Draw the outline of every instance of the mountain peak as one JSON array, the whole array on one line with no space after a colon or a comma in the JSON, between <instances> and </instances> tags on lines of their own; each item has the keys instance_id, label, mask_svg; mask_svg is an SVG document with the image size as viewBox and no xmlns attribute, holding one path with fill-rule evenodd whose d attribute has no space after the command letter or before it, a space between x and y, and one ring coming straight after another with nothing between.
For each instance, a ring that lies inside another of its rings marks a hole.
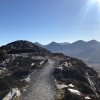
<instances>
[{"instance_id":1,"label":"mountain peak","mask_svg":"<svg viewBox=\"0 0 100 100\"><path fill-rule=\"evenodd\" d=\"M85 43L85 41L81 40L79 40L74 42L71 44L81 43Z\"/></svg>"},{"instance_id":2,"label":"mountain peak","mask_svg":"<svg viewBox=\"0 0 100 100\"><path fill-rule=\"evenodd\" d=\"M91 40L89 41L87 42L89 43L100 43L96 40Z\"/></svg>"},{"instance_id":3,"label":"mountain peak","mask_svg":"<svg viewBox=\"0 0 100 100\"><path fill-rule=\"evenodd\" d=\"M47 45L52 46L58 46L60 44L56 42L51 42L51 43Z\"/></svg>"},{"instance_id":4,"label":"mountain peak","mask_svg":"<svg viewBox=\"0 0 100 100\"><path fill-rule=\"evenodd\" d=\"M1 47L1 50L3 50L7 52L8 53L25 53L23 52L27 53L25 52L29 53L30 53L30 52L39 54L42 53L43 55L43 53L47 54L51 53L49 51L39 46L38 46L35 44L29 41L23 40L18 40L13 42L12 42L6 45Z\"/></svg>"},{"instance_id":5,"label":"mountain peak","mask_svg":"<svg viewBox=\"0 0 100 100\"><path fill-rule=\"evenodd\" d=\"M54 42L49 43L52 44L57 44L59 43L52 41Z\"/></svg>"}]
</instances>

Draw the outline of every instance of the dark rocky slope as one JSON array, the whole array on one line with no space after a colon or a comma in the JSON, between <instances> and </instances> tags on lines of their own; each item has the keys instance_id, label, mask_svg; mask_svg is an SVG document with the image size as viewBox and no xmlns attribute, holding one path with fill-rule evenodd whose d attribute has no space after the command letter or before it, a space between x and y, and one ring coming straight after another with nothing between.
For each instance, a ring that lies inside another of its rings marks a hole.
<instances>
[{"instance_id":1,"label":"dark rocky slope","mask_svg":"<svg viewBox=\"0 0 100 100\"><path fill-rule=\"evenodd\" d=\"M54 75L56 79L56 83L55 81L57 88L58 92L58 96L56 96L56 100L88 100L86 99L91 100L100 100L100 81L97 73L94 69L89 67L82 61L78 59L65 56L63 60L60 60L57 68L55 68ZM62 57L61 54L60 57Z\"/></svg>"},{"instance_id":2,"label":"dark rocky slope","mask_svg":"<svg viewBox=\"0 0 100 100\"><path fill-rule=\"evenodd\" d=\"M3 52L8 54L12 54L25 53L31 53L35 55L46 55L50 54L50 51L47 50L43 48L38 46L31 42L23 40L19 40L14 42L13 42L1 47L0 48L0 52Z\"/></svg>"},{"instance_id":3,"label":"dark rocky slope","mask_svg":"<svg viewBox=\"0 0 100 100\"><path fill-rule=\"evenodd\" d=\"M21 41L16 41L8 44L4 46L0 47L0 100L1 100L1 98L5 96L11 89L16 87L20 89L20 91L24 91L22 90L30 83L27 81L30 81L30 75L33 70L38 69L39 69L43 68L48 61L46 58L39 57L39 56L43 56L44 57L50 55L52 55L50 54L52 53L47 50L43 48L39 47L32 43L27 41L25 41L19 40Z\"/></svg>"}]
</instances>

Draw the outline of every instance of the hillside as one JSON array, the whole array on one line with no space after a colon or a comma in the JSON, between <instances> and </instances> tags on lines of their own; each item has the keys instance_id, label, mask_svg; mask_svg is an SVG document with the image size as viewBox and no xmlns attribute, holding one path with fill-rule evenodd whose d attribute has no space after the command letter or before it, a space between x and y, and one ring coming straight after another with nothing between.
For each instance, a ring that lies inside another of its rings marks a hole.
<instances>
[{"instance_id":1,"label":"hillside","mask_svg":"<svg viewBox=\"0 0 100 100\"><path fill-rule=\"evenodd\" d=\"M54 71L54 75L56 80L55 81L57 89L57 91L56 100L99 100L100 92L98 89L100 86L100 81L98 75L94 69L93 68L89 68L84 62L78 59L74 58L72 58L67 56L63 59L65 60L60 60L58 65L57 66Z\"/></svg>"},{"instance_id":2,"label":"hillside","mask_svg":"<svg viewBox=\"0 0 100 100\"><path fill-rule=\"evenodd\" d=\"M8 44L4 46L0 47L0 99L5 98L2 100L6 100L10 99L15 100L15 98L19 98L21 100L67 100L95 100L99 100L100 98L100 80L96 71L92 68L88 67L83 61L76 58L73 58L69 56L65 56L64 54L58 53L52 53L49 51L43 48L38 46L33 43L28 41L24 41L20 40L21 41L16 41Z\"/></svg>"},{"instance_id":3,"label":"hillside","mask_svg":"<svg viewBox=\"0 0 100 100\"><path fill-rule=\"evenodd\" d=\"M12 54L21 53L31 53L31 52L35 54L36 55L41 55L42 54L43 55L50 54L50 51L47 50L41 47L39 47L33 43L28 41L23 40L19 40L8 44L4 46L1 46L0 48L0 52L4 52L8 54Z\"/></svg>"}]
</instances>

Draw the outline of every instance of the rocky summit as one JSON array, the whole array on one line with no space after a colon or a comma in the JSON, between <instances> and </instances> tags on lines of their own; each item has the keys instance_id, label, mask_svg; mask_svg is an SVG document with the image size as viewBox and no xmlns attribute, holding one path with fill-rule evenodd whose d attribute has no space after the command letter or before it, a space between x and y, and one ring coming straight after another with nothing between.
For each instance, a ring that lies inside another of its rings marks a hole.
<instances>
[{"instance_id":1,"label":"rocky summit","mask_svg":"<svg viewBox=\"0 0 100 100\"><path fill-rule=\"evenodd\" d=\"M94 69L90 67L81 60L79 59L70 57L60 53L52 53L49 51L43 48L38 46L31 42L23 40L19 40L8 44L4 46L0 47L0 100L100 100L100 81L99 77L97 73Z\"/></svg>"},{"instance_id":2,"label":"rocky summit","mask_svg":"<svg viewBox=\"0 0 100 100\"><path fill-rule=\"evenodd\" d=\"M0 50L0 52L7 52L5 53L10 54L23 53L31 53L32 51L32 55L34 52L34 55L44 55L49 54L51 53L47 50L43 48L39 47L33 43L25 40L20 40L13 42L1 47Z\"/></svg>"}]
</instances>

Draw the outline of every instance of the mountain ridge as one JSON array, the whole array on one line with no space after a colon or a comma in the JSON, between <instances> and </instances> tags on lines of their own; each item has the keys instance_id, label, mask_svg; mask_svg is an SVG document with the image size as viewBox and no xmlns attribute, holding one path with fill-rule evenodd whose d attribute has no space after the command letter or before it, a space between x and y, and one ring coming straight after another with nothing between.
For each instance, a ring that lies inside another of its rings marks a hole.
<instances>
[{"instance_id":1,"label":"mountain ridge","mask_svg":"<svg viewBox=\"0 0 100 100\"><path fill-rule=\"evenodd\" d=\"M72 43L70 43L66 45L61 45L60 43L52 42L50 44L44 45L40 45L43 47L47 49L52 52L57 53L57 52L60 53L65 53L63 54L68 55L74 57L78 57L78 58L83 60L87 62L88 63L100 63L99 58L100 60L100 52L99 54L100 46L100 42L95 40L86 41L80 40L76 41ZM95 60L92 60L93 59Z\"/></svg>"},{"instance_id":2,"label":"mountain ridge","mask_svg":"<svg viewBox=\"0 0 100 100\"><path fill-rule=\"evenodd\" d=\"M34 43L27 41L15 41L4 46L0 47L0 95L0 99L3 98L8 98L7 100L10 98L14 100L13 98L18 98L21 94L22 99L20 100L23 100L23 97L25 97L25 100L35 100L49 100L77 100L87 100L87 98L91 100L99 100L100 98L100 79L96 71L81 60L79 59L64 55L63 53L53 53L41 47L34 45ZM10 93L10 96L6 95ZM16 90L18 91L16 93L15 89Z\"/></svg>"}]
</instances>

